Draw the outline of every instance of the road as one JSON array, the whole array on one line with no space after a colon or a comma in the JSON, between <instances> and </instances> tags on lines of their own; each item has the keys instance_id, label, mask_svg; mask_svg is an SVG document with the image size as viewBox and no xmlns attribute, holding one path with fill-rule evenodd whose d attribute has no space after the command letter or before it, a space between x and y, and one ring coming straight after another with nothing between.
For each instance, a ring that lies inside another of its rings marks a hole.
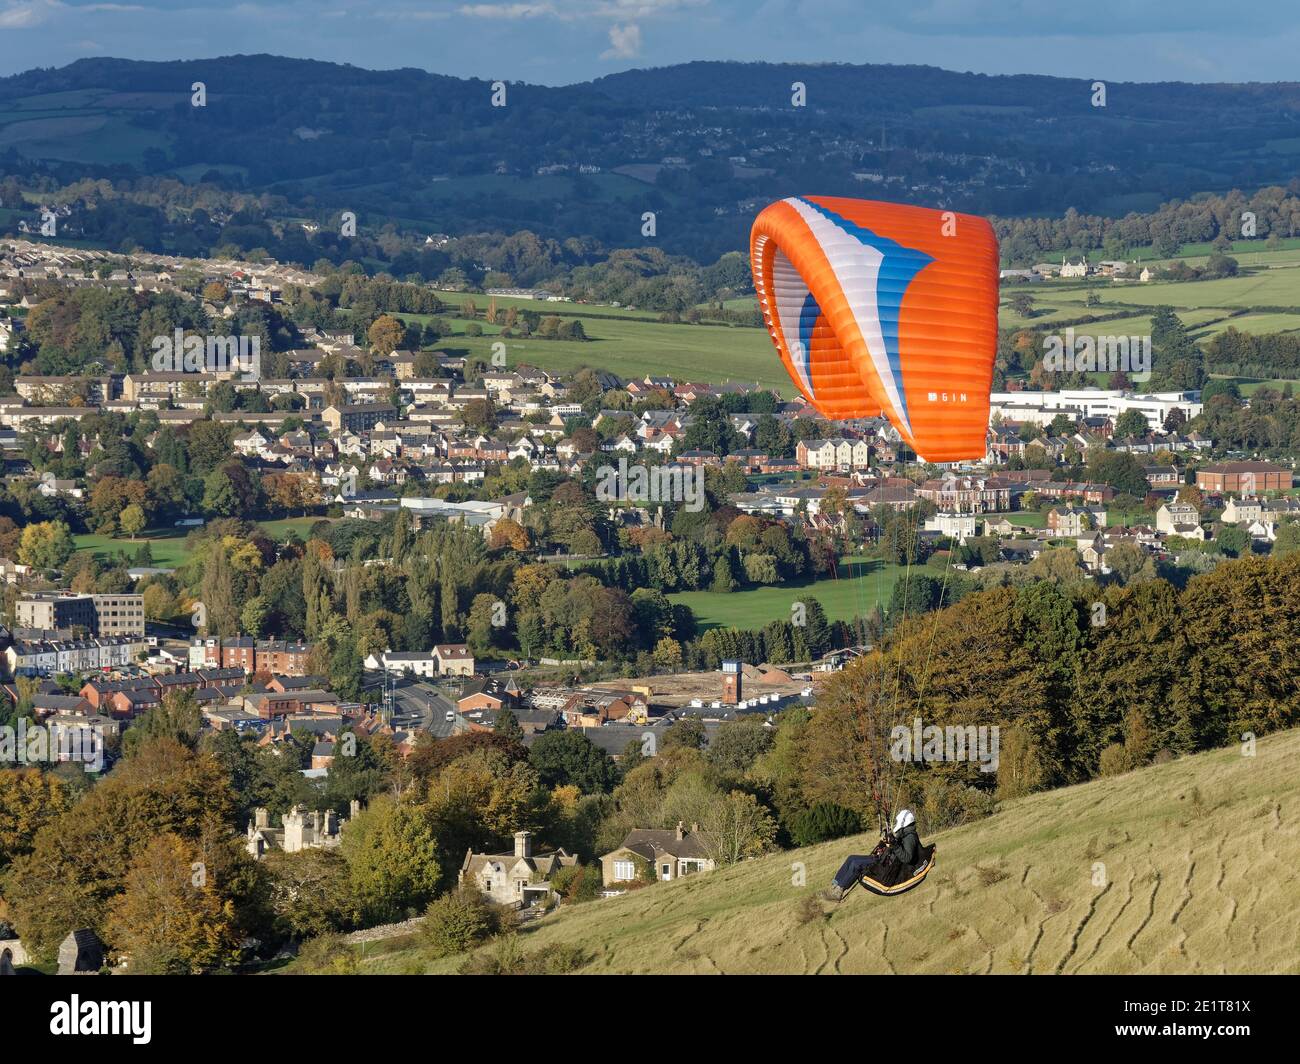
<instances>
[{"instance_id":1,"label":"road","mask_svg":"<svg viewBox=\"0 0 1300 1064\"><path fill-rule=\"evenodd\" d=\"M398 678L393 693L395 704L394 726L403 729L428 731L436 737L444 737L451 734L450 724L446 720L446 714L456 708L455 702L439 687L426 681Z\"/></svg>"}]
</instances>

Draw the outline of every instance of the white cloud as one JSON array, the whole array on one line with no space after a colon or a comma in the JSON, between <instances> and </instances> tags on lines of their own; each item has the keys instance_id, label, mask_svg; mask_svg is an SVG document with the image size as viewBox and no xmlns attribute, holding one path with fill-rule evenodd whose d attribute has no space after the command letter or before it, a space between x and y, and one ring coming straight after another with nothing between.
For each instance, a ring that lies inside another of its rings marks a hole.
<instances>
[{"instance_id":1,"label":"white cloud","mask_svg":"<svg viewBox=\"0 0 1300 1064\"><path fill-rule=\"evenodd\" d=\"M44 22L54 9L60 5L44 0L35 0L35 2L7 2L0 10L0 28L11 29L29 28Z\"/></svg>"},{"instance_id":2,"label":"white cloud","mask_svg":"<svg viewBox=\"0 0 1300 1064\"><path fill-rule=\"evenodd\" d=\"M468 17L513 20L541 17L552 17L562 21L577 21L594 18L614 20L627 24L632 20L649 18L674 12L683 9L704 6L709 0L567 0L561 7L547 0L538 2L520 2L464 4L457 9L460 14Z\"/></svg>"},{"instance_id":3,"label":"white cloud","mask_svg":"<svg viewBox=\"0 0 1300 1064\"><path fill-rule=\"evenodd\" d=\"M469 17L488 18L512 20L559 14L551 3L524 3L462 5L458 12Z\"/></svg>"},{"instance_id":4,"label":"white cloud","mask_svg":"<svg viewBox=\"0 0 1300 1064\"><path fill-rule=\"evenodd\" d=\"M634 23L622 26L616 25L609 28L610 48L601 53L600 59L630 59L639 55L641 46L641 32L639 26Z\"/></svg>"}]
</instances>

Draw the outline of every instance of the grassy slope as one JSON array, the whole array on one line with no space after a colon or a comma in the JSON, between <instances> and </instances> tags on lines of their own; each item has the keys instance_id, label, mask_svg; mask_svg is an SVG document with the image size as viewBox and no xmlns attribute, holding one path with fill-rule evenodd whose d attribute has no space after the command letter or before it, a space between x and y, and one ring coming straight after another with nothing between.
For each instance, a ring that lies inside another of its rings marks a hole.
<instances>
[{"instance_id":1,"label":"grassy slope","mask_svg":"<svg viewBox=\"0 0 1300 1064\"><path fill-rule=\"evenodd\" d=\"M806 899L828 881L844 854L869 848L867 836L781 853L721 871L559 911L523 934L525 949L561 942L580 945L591 954L585 972L742 973L1300 973L1300 906L1300 778L1293 767L1300 756L1300 729L1263 739L1253 760L1231 748L1012 802L988 820L938 834L938 864L925 883L907 895L885 900L857 890L823 919L803 915ZM418 949L367 956L362 969L378 973L425 968ZM793 863L806 864L807 886L792 886ZM1092 886L1094 862L1104 862L1108 886ZM429 970L454 971L462 957L427 964Z\"/></svg>"}]
</instances>

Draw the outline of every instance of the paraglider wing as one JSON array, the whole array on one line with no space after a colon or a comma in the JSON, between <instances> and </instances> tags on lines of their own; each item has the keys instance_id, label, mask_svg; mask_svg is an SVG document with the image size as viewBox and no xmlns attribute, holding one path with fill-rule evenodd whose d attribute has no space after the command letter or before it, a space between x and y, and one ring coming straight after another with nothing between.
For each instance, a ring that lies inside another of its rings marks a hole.
<instances>
[{"instance_id":1,"label":"paraglider wing","mask_svg":"<svg viewBox=\"0 0 1300 1064\"><path fill-rule=\"evenodd\" d=\"M983 458L997 333L997 243L989 223L978 217L918 207L842 198L792 197L770 205L756 217L751 236L751 261L757 293L769 332L789 374L803 393L828 417L839 419L884 414L923 460L938 462Z\"/></svg>"},{"instance_id":2,"label":"paraglider wing","mask_svg":"<svg viewBox=\"0 0 1300 1064\"><path fill-rule=\"evenodd\" d=\"M751 241L751 258L756 291L769 333L790 377L803 394L825 416L835 420L880 416L881 407L863 385L853 359L841 346L834 329L805 276L825 282L829 279L829 268L809 241L790 240L788 246L779 245L774 236L786 228L768 213L783 204L776 204L764 211L755 224Z\"/></svg>"}]
</instances>

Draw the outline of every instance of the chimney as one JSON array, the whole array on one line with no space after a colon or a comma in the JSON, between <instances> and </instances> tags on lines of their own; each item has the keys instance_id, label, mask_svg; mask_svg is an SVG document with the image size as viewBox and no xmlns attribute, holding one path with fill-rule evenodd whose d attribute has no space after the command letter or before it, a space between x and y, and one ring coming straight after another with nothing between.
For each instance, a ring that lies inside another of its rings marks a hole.
<instances>
[{"instance_id":1,"label":"chimney","mask_svg":"<svg viewBox=\"0 0 1300 1064\"><path fill-rule=\"evenodd\" d=\"M684 837L684 826L683 822L679 820L676 826L675 832L675 836L678 841L681 841Z\"/></svg>"},{"instance_id":2,"label":"chimney","mask_svg":"<svg viewBox=\"0 0 1300 1064\"><path fill-rule=\"evenodd\" d=\"M530 858L532 854L531 833L527 831L514 832L514 856L517 858Z\"/></svg>"},{"instance_id":3,"label":"chimney","mask_svg":"<svg viewBox=\"0 0 1300 1064\"><path fill-rule=\"evenodd\" d=\"M691 834L698 834L699 830L699 826L697 822L692 822L691 829Z\"/></svg>"},{"instance_id":4,"label":"chimney","mask_svg":"<svg viewBox=\"0 0 1300 1064\"><path fill-rule=\"evenodd\" d=\"M264 807L259 807L255 809L255 816L254 823L256 828L261 829L267 828L269 824L268 810Z\"/></svg>"},{"instance_id":5,"label":"chimney","mask_svg":"<svg viewBox=\"0 0 1300 1064\"><path fill-rule=\"evenodd\" d=\"M349 819L353 819L357 817L360 811L360 801L357 799L351 799L349 807Z\"/></svg>"},{"instance_id":6,"label":"chimney","mask_svg":"<svg viewBox=\"0 0 1300 1064\"><path fill-rule=\"evenodd\" d=\"M302 812L299 806L295 805L291 810L282 817L282 824L284 831L283 849L287 853L294 853L303 850L303 819Z\"/></svg>"}]
</instances>

